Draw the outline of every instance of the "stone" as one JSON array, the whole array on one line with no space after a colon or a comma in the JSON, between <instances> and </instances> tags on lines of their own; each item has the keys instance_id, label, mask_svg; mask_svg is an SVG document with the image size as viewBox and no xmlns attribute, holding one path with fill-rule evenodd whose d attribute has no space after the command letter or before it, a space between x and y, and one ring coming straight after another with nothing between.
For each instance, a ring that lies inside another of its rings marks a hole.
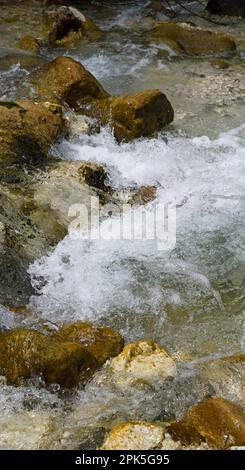
<instances>
[{"instance_id":1,"label":"stone","mask_svg":"<svg viewBox=\"0 0 245 470\"><path fill-rule=\"evenodd\" d=\"M191 407L184 416L182 420L171 423L168 428L168 433L172 436L174 440L180 441L184 446L194 444L199 445L203 440L211 447L215 449L226 449L232 446L241 446L245 444L245 415L241 407L229 401L219 397L215 397L206 400L198 404Z\"/></svg>"},{"instance_id":2,"label":"stone","mask_svg":"<svg viewBox=\"0 0 245 470\"><path fill-rule=\"evenodd\" d=\"M209 0L206 8L211 14L237 16L245 17L245 5L244 0Z\"/></svg>"},{"instance_id":3,"label":"stone","mask_svg":"<svg viewBox=\"0 0 245 470\"><path fill-rule=\"evenodd\" d=\"M109 189L109 186L105 184L108 182L108 175L103 165L96 164L91 162L85 162L80 164L79 168L79 172L87 185L103 190L105 190Z\"/></svg>"},{"instance_id":4,"label":"stone","mask_svg":"<svg viewBox=\"0 0 245 470\"><path fill-rule=\"evenodd\" d=\"M82 104L87 104L92 100L105 98L109 96L107 92L103 88L93 75L84 68L80 63L69 57L59 57L44 65L29 75L29 81L35 88L39 97L44 100L50 100L58 103L63 102L74 108L78 108Z\"/></svg>"},{"instance_id":5,"label":"stone","mask_svg":"<svg viewBox=\"0 0 245 470\"><path fill-rule=\"evenodd\" d=\"M15 43L15 47L21 49L28 51L34 54L39 54L40 50L40 45L37 39L30 35L23 36L20 40Z\"/></svg>"},{"instance_id":6,"label":"stone","mask_svg":"<svg viewBox=\"0 0 245 470\"><path fill-rule=\"evenodd\" d=\"M41 375L45 382L50 383L56 383L66 387L71 387L77 384L80 379L85 382L90 377L97 367L97 363L94 357L84 348L76 342L61 341L53 338L38 331L25 328L17 328L0 334L0 370L6 375L8 382L18 385L21 378L25 379L29 378L33 375Z\"/></svg>"},{"instance_id":7,"label":"stone","mask_svg":"<svg viewBox=\"0 0 245 470\"><path fill-rule=\"evenodd\" d=\"M5 163L10 161L18 161L21 159L22 165L24 162L36 164L45 160L50 147L62 133L64 129L64 123L61 106L47 102L43 103L39 103L28 100L20 100L15 102L10 102L0 101L0 162Z\"/></svg>"},{"instance_id":8,"label":"stone","mask_svg":"<svg viewBox=\"0 0 245 470\"><path fill-rule=\"evenodd\" d=\"M95 117L98 117L102 125L110 125L114 132L114 136L118 142L125 141L127 142L142 137L147 137L160 130L173 121L174 115L173 108L165 95L160 90L147 90L135 94L109 98L109 99L96 102Z\"/></svg>"},{"instance_id":9,"label":"stone","mask_svg":"<svg viewBox=\"0 0 245 470\"><path fill-rule=\"evenodd\" d=\"M159 22L152 30L148 36L150 41L156 43L165 43L175 50L174 51L180 54L195 55L201 56L217 54L218 55L224 55L236 52L236 44L234 38L224 33L218 31L208 30L185 23L163 22Z\"/></svg>"},{"instance_id":10,"label":"stone","mask_svg":"<svg viewBox=\"0 0 245 470\"><path fill-rule=\"evenodd\" d=\"M143 383L152 385L159 384L167 378L172 377L176 374L176 366L175 362L167 352L160 346L152 341L141 340L134 343L130 343L126 345L121 353L116 358L112 359L109 367L112 373L113 379L119 386L132 385Z\"/></svg>"},{"instance_id":11,"label":"stone","mask_svg":"<svg viewBox=\"0 0 245 470\"><path fill-rule=\"evenodd\" d=\"M49 33L48 38L51 43L61 46L67 46L78 40L94 41L102 37L104 34L95 24L91 19L87 17L76 8L69 6L62 6L52 10L47 11L47 15L49 24Z\"/></svg>"},{"instance_id":12,"label":"stone","mask_svg":"<svg viewBox=\"0 0 245 470\"><path fill-rule=\"evenodd\" d=\"M123 339L119 333L108 327L99 327L89 322L78 321L75 323L69 323L60 328L57 335L66 341L73 341L81 343L96 359L99 366L103 365L109 358L116 356L122 351L124 343Z\"/></svg>"},{"instance_id":13,"label":"stone","mask_svg":"<svg viewBox=\"0 0 245 470\"><path fill-rule=\"evenodd\" d=\"M36 411L16 412L9 413L6 415L1 413L0 422L0 446L1 450L36 450L42 447L42 439L51 433L55 427L55 421L49 414L43 411Z\"/></svg>"},{"instance_id":14,"label":"stone","mask_svg":"<svg viewBox=\"0 0 245 470\"><path fill-rule=\"evenodd\" d=\"M163 426L159 424L143 422L127 422L115 426L112 430L106 437L104 442L100 450L142 450L161 449L161 445L165 434Z\"/></svg>"}]
</instances>

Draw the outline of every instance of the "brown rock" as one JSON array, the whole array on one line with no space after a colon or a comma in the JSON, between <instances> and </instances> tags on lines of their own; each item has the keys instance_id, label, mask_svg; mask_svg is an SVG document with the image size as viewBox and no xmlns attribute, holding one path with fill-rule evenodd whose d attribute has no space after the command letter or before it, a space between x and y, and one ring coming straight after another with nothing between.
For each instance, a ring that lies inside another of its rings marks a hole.
<instances>
[{"instance_id":1,"label":"brown rock","mask_svg":"<svg viewBox=\"0 0 245 470\"><path fill-rule=\"evenodd\" d=\"M234 39L230 36L221 32L199 28L186 23L160 22L151 32L149 36L150 40L156 43L164 42L170 45L170 47L174 46L174 50L183 53L190 55L201 55L224 54L236 51L236 45Z\"/></svg>"},{"instance_id":2,"label":"brown rock","mask_svg":"<svg viewBox=\"0 0 245 470\"><path fill-rule=\"evenodd\" d=\"M64 124L61 107L55 104L47 103L38 103L27 100L11 102L0 101L0 147L1 153L0 160L3 162L10 158L21 157L22 161L40 161L45 158L49 148L60 135L62 133Z\"/></svg>"},{"instance_id":3,"label":"brown rock","mask_svg":"<svg viewBox=\"0 0 245 470\"><path fill-rule=\"evenodd\" d=\"M91 323L78 321L79 322L64 325L58 332L59 337L66 341L73 341L81 343L96 359L100 367L106 360L119 354L123 348L124 342L120 334L108 327L97 327Z\"/></svg>"},{"instance_id":4,"label":"brown rock","mask_svg":"<svg viewBox=\"0 0 245 470\"><path fill-rule=\"evenodd\" d=\"M88 185L102 190L105 190L109 187L105 185L108 178L108 175L104 167L101 165L89 162L80 163L79 172L84 180Z\"/></svg>"},{"instance_id":5,"label":"brown rock","mask_svg":"<svg viewBox=\"0 0 245 470\"><path fill-rule=\"evenodd\" d=\"M0 339L0 368L4 373L10 383L18 384L20 378L28 378L32 375L41 374L44 380L49 383L57 383L63 386L68 387L74 386L82 378L85 382L96 368L97 364L93 356L84 348L76 342L60 341L37 331L23 328L24 329L15 329L1 334Z\"/></svg>"},{"instance_id":6,"label":"brown rock","mask_svg":"<svg viewBox=\"0 0 245 470\"><path fill-rule=\"evenodd\" d=\"M245 415L241 407L222 398L216 397L207 400L190 408L184 417L181 421L172 423L168 428L168 431L174 439L180 441L183 445L196 444L200 444L201 441L206 441L208 445L215 449L225 449L234 446L240 446L245 445Z\"/></svg>"},{"instance_id":7,"label":"brown rock","mask_svg":"<svg viewBox=\"0 0 245 470\"><path fill-rule=\"evenodd\" d=\"M155 132L160 130L172 121L174 116L173 108L164 94L158 90L147 90L135 94L109 98L96 103L96 111L98 116L103 125L110 124L114 131L117 141L130 141L137 138L150 136Z\"/></svg>"},{"instance_id":8,"label":"brown rock","mask_svg":"<svg viewBox=\"0 0 245 470\"><path fill-rule=\"evenodd\" d=\"M160 424L144 422L127 422L115 426L111 431L106 437L104 442L100 450L140 450L161 449L161 445L164 438L164 428Z\"/></svg>"},{"instance_id":9,"label":"brown rock","mask_svg":"<svg viewBox=\"0 0 245 470\"><path fill-rule=\"evenodd\" d=\"M103 88L93 75L89 72L78 62L68 57L60 57L41 67L32 74L30 75L29 80L36 89L41 98L51 100L55 102L64 102L74 108L79 107L80 104L84 104L96 99L100 99L108 97L108 93Z\"/></svg>"}]
</instances>

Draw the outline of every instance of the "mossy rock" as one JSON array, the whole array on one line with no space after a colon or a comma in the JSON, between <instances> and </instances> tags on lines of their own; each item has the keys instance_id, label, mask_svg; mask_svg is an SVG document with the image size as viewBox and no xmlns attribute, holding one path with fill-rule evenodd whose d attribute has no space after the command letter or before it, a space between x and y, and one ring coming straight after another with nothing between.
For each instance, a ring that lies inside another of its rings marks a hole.
<instances>
[{"instance_id":1,"label":"mossy rock","mask_svg":"<svg viewBox=\"0 0 245 470\"><path fill-rule=\"evenodd\" d=\"M44 380L48 383L56 383L66 387L71 387L77 384L81 378L84 382L90 377L97 367L97 363L94 357L84 348L76 342L62 341L46 335L38 331L21 328L5 332L0 334L0 369L6 376L9 383L18 384L21 378L27 379L33 375L41 375Z\"/></svg>"},{"instance_id":2,"label":"mossy rock","mask_svg":"<svg viewBox=\"0 0 245 470\"><path fill-rule=\"evenodd\" d=\"M157 43L165 43L173 46L174 51L180 54L208 56L211 55L220 55L232 53L236 52L236 44L234 39L230 36L224 33L218 31L203 29L186 23L164 22L160 22L153 28L148 37L150 41Z\"/></svg>"},{"instance_id":3,"label":"mossy rock","mask_svg":"<svg viewBox=\"0 0 245 470\"><path fill-rule=\"evenodd\" d=\"M119 354L123 348L124 342L120 334L114 330L108 327L99 327L89 322L84 322L78 321L78 322L65 324L58 332L58 336L66 341L76 341L82 344L96 359L100 367L106 360Z\"/></svg>"}]
</instances>

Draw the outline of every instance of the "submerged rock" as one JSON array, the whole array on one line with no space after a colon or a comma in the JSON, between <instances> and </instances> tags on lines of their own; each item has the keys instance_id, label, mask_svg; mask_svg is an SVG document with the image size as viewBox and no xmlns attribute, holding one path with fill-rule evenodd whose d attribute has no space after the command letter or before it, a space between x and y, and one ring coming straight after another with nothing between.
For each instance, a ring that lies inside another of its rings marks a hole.
<instances>
[{"instance_id":1,"label":"submerged rock","mask_svg":"<svg viewBox=\"0 0 245 470\"><path fill-rule=\"evenodd\" d=\"M182 420L171 424L168 428L168 431L174 440L180 441L183 445L200 444L203 440L210 446L215 449L226 449L232 446L241 446L245 444L245 415L241 407L220 397L216 397L203 401L202 403L195 405L189 409Z\"/></svg>"},{"instance_id":2,"label":"submerged rock","mask_svg":"<svg viewBox=\"0 0 245 470\"><path fill-rule=\"evenodd\" d=\"M37 39L30 35L23 36L20 40L15 43L15 47L18 48L28 51L34 54L39 54L40 50L40 45Z\"/></svg>"},{"instance_id":3,"label":"submerged rock","mask_svg":"<svg viewBox=\"0 0 245 470\"><path fill-rule=\"evenodd\" d=\"M105 98L109 96L107 92L103 88L93 75L89 72L78 62L68 57L59 57L41 67L29 76L29 81L35 88L40 98L45 99L52 100L56 102L65 102L70 106L76 108L80 105L89 103L92 100Z\"/></svg>"},{"instance_id":4,"label":"submerged rock","mask_svg":"<svg viewBox=\"0 0 245 470\"><path fill-rule=\"evenodd\" d=\"M42 447L42 439L54 431L55 427L55 420L46 412L34 410L36 411L16 412L8 413L7 415L1 414L0 421L0 446L1 450L36 450Z\"/></svg>"},{"instance_id":5,"label":"submerged rock","mask_svg":"<svg viewBox=\"0 0 245 470\"><path fill-rule=\"evenodd\" d=\"M128 422L115 426L105 439L105 440L100 450L140 450L161 449L161 445L164 438L165 432L163 426L159 424L143 422Z\"/></svg>"},{"instance_id":6,"label":"submerged rock","mask_svg":"<svg viewBox=\"0 0 245 470\"><path fill-rule=\"evenodd\" d=\"M236 16L240 16L245 17L245 5L244 0L209 0L206 8L211 14Z\"/></svg>"},{"instance_id":7,"label":"submerged rock","mask_svg":"<svg viewBox=\"0 0 245 470\"><path fill-rule=\"evenodd\" d=\"M52 10L48 11L47 15L49 23L49 33L48 37L50 42L60 46L67 46L80 39L87 41L94 41L102 37L104 33L98 28L92 20L75 8L70 6L62 6Z\"/></svg>"},{"instance_id":8,"label":"submerged rock","mask_svg":"<svg viewBox=\"0 0 245 470\"><path fill-rule=\"evenodd\" d=\"M81 378L84 382L89 378L97 367L97 363L94 357L84 348L76 342L61 341L34 330L20 328L1 333L0 338L0 368L7 378L8 382L18 384L21 378L28 378L34 375L41 375L44 380L48 383L57 383L63 386L68 387L74 386Z\"/></svg>"},{"instance_id":9,"label":"submerged rock","mask_svg":"<svg viewBox=\"0 0 245 470\"><path fill-rule=\"evenodd\" d=\"M236 50L236 43L232 37L224 33L218 31L208 30L185 23L163 22L159 22L153 29L149 35L150 40L155 43L164 43L168 45L176 52L180 54L197 55L209 55L216 54L221 55L233 52Z\"/></svg>"},{"instance_id":10,"label":"submerged rock","mask_svg":"<svg viewBox=\"0 0 245 470\"><path fill-rule=\"evenodd\" d=\"M95 357L99 366L103 365L104 362L110 358L118 355L123 348L124 342L120 334L114 330L108 327L99 327L89 322L78 321L75 323L69 323L60 328L57 335L63 339L61 340L79 342Z\"/></svg>"},{"instance_id":11,"label":"submerged rock","mask_svg":"<svg viewBox=\"0 0 245 470\"><path fill-rule=\"evenodd\" d=\"M110 362L110 369L113 375L113 379L119 386L132 385L143 383L150 385L159 384L168 377L173 377L176 372L176 366L175 362L165 350L157 344L152 341L142 340L126 345L121 353Z\"/></svg>"}]
</instances>

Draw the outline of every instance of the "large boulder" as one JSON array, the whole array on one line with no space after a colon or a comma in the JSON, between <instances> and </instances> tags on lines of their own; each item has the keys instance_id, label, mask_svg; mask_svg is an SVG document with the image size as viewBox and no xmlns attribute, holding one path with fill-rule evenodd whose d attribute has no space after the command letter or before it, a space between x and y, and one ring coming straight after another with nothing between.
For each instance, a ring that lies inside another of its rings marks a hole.
<instances>
[{"instance_id":1,"label":"large boulder","mask_svg":"<svg viewBox=\"0 0 245 470\"><path fill-rule=\"evenodd\" d=\"M156 43L165 43L171 47L175 52L180 54L208 56L213 54L222 55L234 52L236 49L236 43L232 37L222 32L204 29L186 23L164 22L159 22L152 30L149 35L150 41Z\"/></svg>"},{"instance_id":2,"label":"large boulder","mask_svg":"<svg viewBox=\"0 0 245 470\"><path fill-rule=\"evenodd\" d=\"M76 8L69 6L62 6L47 12L47 16L49 24L49 31L48 38L51 43L61 46L67 46L78 40L93 41L102 37L104 33L99 29L91 19L87 17Z\"/></svg>"},{"instance_id":3,"label":"large boulder","mask_svg":"<svg viewBox=\"0 0 245 470\"><path fill-rule=\"evenodd\" d=\"M209 0L206 9L212 14L222 15L239 16L245 17L245 4L244 0Z\"/></svg>"},{"instance_id":4,"label":"large boulder","mask_svg":"<svg viewBox=\"0 0 245 470\"><path fill-rule=\"evenodd\" d=\"M172 377L176 374L176 366L175 362L167 352L160 346L152 341L141 340L134 343L130 343L124 347L123 351L115 358L110 362L110 370L116 384L124 386L141 384L142 383L150 385L159 384L167 378Z\"/></svg>"},{"instance_id":5,"label":"large boulder","mask_svg":"<svg viewBox=\"0 0 245 470\"><path fill-rule=\"evenodd\" d=\"M114 427L111 432L107 435L103 444L100 450L142 450L161 449L161 445L164 438L165 432L163 426L159 424L143 422L128 422L126 423L120 424Z\"/></svg>"},{"instance_id":6,"label":"large boulder","mask_svg":"<svg viewBox=\"0 0 245 470\"><path fill-rule=\"evenodd\" d=\"M168 431L174 440L180 441L184 445L189 445L194 444L199 445L201 441L206 441L209 446L215 449L225 449L234 446L241 446L245 445L245 415L242 408L235 404L219 397L214 397L193 406L189 409L181 421L174 422L168 427Z\"/></svg>"},{"instance_id":7,"label":"large boulder","mask_svg":"<svg viewBox=\"0 0 245 470\"><path fill-rule=\"evenodd\" d=\"M92 100L105 98L109 96L107 92L103 88L93 75L89 72L78 62L68 57L59 57L39 68L29 76L29 81L35 88L39 97L44 100L51 100L57 102L66 102L70 107L78 108L82 104L87 104Z\"/></svg>"},{"instance_id":8,"label":"large boulder","mask_svg":"<svg viewBox=\"0 0 245 470\"><path fill-rule=\"evenodd\" d=\"M124 342L120 334L114 330L108 327L98 327L89 322L78 321L75 323L69 323L60 328L57 335L65 341L75 341L81 343L96 359L99 366L101 366L106 360L119 354L123 348Z\"/></svg>"},{"instance_id":9,"label":"large boulder","mask_svg":"<svg viewBox=\"0 0 245 470\"><path fill-rule=\"evenodd\" d=\"M97 367L97 362L92 354L77 342L62 341L46 335L38 331L28 329L20 328L1 333L0 338L0 370L6 375L8 382L18 384L21 378L28 378L34 375L41 375L44 380L48 383L57 383L66 387L71 387L78 383L79 379L86 381L92 374Z\"/></svg>"},{"instance_id":10,"label":"large boulder","mask_svg":"<svg viewBox=\"0 0 245 470\"><path fill-rule=\"evenodd\" d=\"M22 101L10 102L0 101L0 160L2 164L12 161L19 161L21 158L21 163L37 163L44 160L50 147L62 133L64 128L64 123L61 106L47 102L43 103L39 103L27 100Z\"/></svg>"},{"instance_id":11,"label":"large boulder","mask_svg":"<svg viewBox=\"0 0 245 470\"><path fill-rule=\"evenodd\" d=\"M118 142L125 141L130 141L137 138L150 136L155 132L160 130L173 121L174 116L174 112L172 107L166 96L159 90L147 90L138 93L116 97L112 97L105 100L101 100L95 103L90 111L92 115L98 118L103 125L110 125L114 132L115 137Z\"/></svg>"}]
</instances>

